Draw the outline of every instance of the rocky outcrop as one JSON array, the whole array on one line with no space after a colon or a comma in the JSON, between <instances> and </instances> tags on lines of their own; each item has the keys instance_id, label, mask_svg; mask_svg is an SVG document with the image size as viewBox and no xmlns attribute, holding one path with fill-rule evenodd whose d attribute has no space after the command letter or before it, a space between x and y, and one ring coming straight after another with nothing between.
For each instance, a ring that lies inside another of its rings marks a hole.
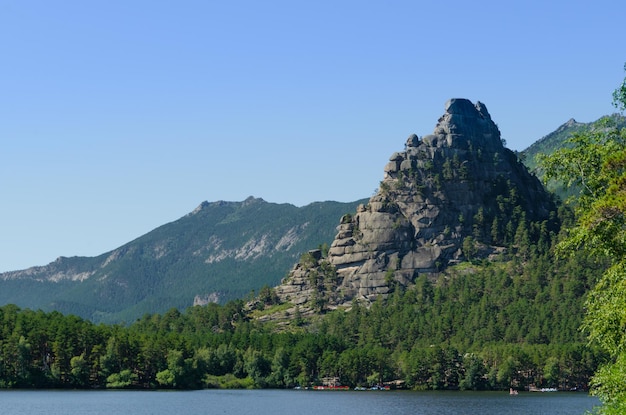
<instances>
[{"instance_id":1,"label":"rocky outcrop","mask_svg":"<svg viewBox=\"0 0 626 415\"><path fill-rule=\"evenodd\" d=\"M204 306L210 303L219 303L220 297L220 293L215 292L211 293L202 295L197 295L194 297L193 306Z\"/></svg>"},{"instance_id":2,"label":"rocky outcrop","mask_svg":"<svg viewBox=\"0 0 626 415\"><path fill-rule=\"evenodd\" d=\"M516 230L527 223L547 221L554 206L550 197L536 177L529 173L514 153L503 146L499 131L483 103L474 104L465 99L450 99L445 106L445 112L439 120L432 134L420 138L414 134L407 138L404 150L392 154L384 170L384 177L376 194L353 214L341 218L337 234L327 254L306 265L300 262L277 289L279 298L309 309L328 307L348 306L355 299L368 303L388 294L397 284L409 286L419 274L436 275L448 266L473 256L484 257L501 252L513 244Z\"/></svg>"}]
</instances>

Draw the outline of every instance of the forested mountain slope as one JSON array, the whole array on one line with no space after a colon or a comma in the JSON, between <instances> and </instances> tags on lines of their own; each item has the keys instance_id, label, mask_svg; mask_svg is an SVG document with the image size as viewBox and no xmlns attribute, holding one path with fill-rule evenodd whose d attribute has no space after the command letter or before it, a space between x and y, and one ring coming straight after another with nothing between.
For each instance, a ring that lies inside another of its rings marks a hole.
<instances>
[{"instance_id":1,"label":"forested mountain slope","mask_svg":"<svg viewBox=\"0 0 626 415\"><path fill-rule=\"evenodd\" d=\"M342 215L355 209L358 203L318 202L302 207L285 204L269 203L261 199L251 197L242 202L204 202L188 215L158 228L114 250L95 257L62 257L49 265L0 274L0 304L13 303L23 307L72 313L91 320L109 322L132 321L146 313L163 312L173 307L183 309L196 303L221 302L243 297L265 285L273 286L279 283L289 268L308 247L331 243L339 219Z\"/></svg>"}]
</instances>

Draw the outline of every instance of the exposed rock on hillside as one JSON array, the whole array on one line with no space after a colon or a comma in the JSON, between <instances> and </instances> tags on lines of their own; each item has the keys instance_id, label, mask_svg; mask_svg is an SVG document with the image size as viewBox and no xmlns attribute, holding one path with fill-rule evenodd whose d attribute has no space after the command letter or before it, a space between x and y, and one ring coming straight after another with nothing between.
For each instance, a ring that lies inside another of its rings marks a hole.
<instances>
[{"instance_id":1,"label":"exposed rock on hillside","mask_svg":"<svg viewBox=\"0 0 626 415\"><path fill-rule=\"evenodd\" d=\"M499 130L484 105L479 102L475 105L466 99L450 99L445 106L445 113L438 121L433 134L421 137L410 135L403 150L391 155L378 191L366 205L360 205L354 215L346 215L341 219L337 234L325 258L315 250L301 261L276 290L280 298L310 311L327 307L348 306L355 299L368 303L380 296L386 296L395 285L409 286L419 274L435 275L449 265L473 257L485 257L503 252L505 246L512 246L515 238L530 237L515 234L521 224L547 222L555 206L537 178L530 174L513 152L503 147Z\"/></svg>"},{"instance_id":2,"label":"exposed rock on hillside","mask_svg":"<svg viewBox=\"0 0 626 415\"><path fill-rule=\"evenodd\" d=\"M12 303L24 308L52 310L75 314L98 322L132 321L147 313L164 312L173 307L184 309L194 304L200 305L240 298L267 285L274 286L284 277L294 262L312 245L328 244L333 238L337 217L354 210L361 201L348 203L318 202L302 207L285 204L270 203L258 198L251 197L241 202L203 202L192 212L175 221L164 225L122 246L96 257L61 257L51 264L0 274L0 304Z\"/></svg>"}]
</instances>

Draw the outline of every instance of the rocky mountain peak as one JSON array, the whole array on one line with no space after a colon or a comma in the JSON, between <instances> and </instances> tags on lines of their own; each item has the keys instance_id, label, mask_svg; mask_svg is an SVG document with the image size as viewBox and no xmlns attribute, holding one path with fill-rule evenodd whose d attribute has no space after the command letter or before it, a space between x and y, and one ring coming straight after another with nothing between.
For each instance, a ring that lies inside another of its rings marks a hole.
<instances>
[{"instance_id":1,"label":"rocky mountain peak","mask_svg":"<svg viewBox=\"0 0 626 415\"><path fill-rule=\"evenodd\" d=\"M501 149L502 145L498 128L492 120L490 115L484 103L478 102L474 105L470 100L458 98L454 98L447 101L445 105L445 113L440 117L432 135L425 136L424 141L432 146L439 147L443 146L462 149L466 150L473 146L492 150Z\"/></svg>"},{"instance_id":2,"label":"rocky mountain peak","mask_svg":"<svg viewBox=\"0 0 626 415\"><path fill-rule=\"evenodd\" d=\"M384 177L377 192L367 203L358 207L355 213L341 218L337 234L325 258L308 253L277 289L279 297L306 309L347 306L355 299L368 303L385 296L397 285L410 286L420 273L433 277L451 265L467 259L493 256L504 252L513 242L515 230L530 222L547 222L554 205L538 179L529 173L514 153L503 146L498 129L483 103L456 98L449 100L432 134L420 138L414 134L408 137L403 151L393 153L384 169Z\"/></svg>"}]
</instances>

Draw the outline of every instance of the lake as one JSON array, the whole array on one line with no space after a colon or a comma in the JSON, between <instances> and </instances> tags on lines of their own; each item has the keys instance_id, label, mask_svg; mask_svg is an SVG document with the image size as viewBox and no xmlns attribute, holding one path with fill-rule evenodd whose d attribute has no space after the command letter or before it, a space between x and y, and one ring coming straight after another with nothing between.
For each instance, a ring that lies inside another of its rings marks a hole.
<instances>
[{"instance_id":1,"label":"lake","mask_svg":"<svg viewBox=\"0 0 626 415\"><path fill-rule=\"evenodd\" d=\"M405 414L422 415L471 414L489 415L516 414L548 414L553 415L582 414L599 404L598 400L583 393L538 393L522 392L516 396L509 396L507 392L418 392L396 391L333 391L281 390L222 390L176 391L24 391L0 391L0 414L5 415L109 415L114 414L143 415L218 414L327 415L400 415Z\"/></svg>"}]
</instances>

